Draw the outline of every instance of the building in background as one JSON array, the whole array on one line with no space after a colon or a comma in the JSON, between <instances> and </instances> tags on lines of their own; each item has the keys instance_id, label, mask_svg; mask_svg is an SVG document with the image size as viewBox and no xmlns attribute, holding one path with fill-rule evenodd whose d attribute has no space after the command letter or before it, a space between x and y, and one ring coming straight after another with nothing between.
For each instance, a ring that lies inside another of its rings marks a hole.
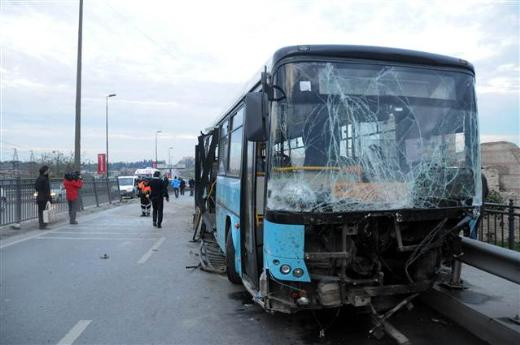
<instances>
[{"instance_id":1,"label":"building in background","mask_svg":"<svg viewBox=\"0 0 520 345\"><path fill-rule=\"evenodd\" d=\"M490 191L496 191L502 198L506 202L512 198L517 206L520 202L520 148L514 143L503 141L497 142L481 143L481 163L483 172L487 179Z\"/></svg>"}]
</instances>

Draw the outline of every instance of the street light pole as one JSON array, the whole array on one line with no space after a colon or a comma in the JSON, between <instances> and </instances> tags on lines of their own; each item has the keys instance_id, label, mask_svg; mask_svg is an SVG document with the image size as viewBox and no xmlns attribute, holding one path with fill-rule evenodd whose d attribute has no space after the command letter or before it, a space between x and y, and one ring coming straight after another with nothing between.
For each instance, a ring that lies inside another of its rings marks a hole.
<instances>
[{"instance_id":1,"label":"street light pole","mask_svg":"<svg viewBox=\"0 0 520 345\"><path fill-rule=\"evenodd\" d=\"M155 132L155 159L156 169L158 165L158 161L157 144L157 134L161 133L161 131L159 130Z\"/></svg>"},{"instance_id":2,"label":"street light pole","mask_svg":"<svg viewBox=\"0 0 520 345\"><path fill-rule=\"evenodd\" d=\"M168 156L169 160L168 165L169 163L169 167L170 179L172 175L172 171L171 154L171 150L173 149L172 145L170 148L169 146Z\"/></svg>"},{"instance_id":3,"label":"street light pole","mask_svg":"<svg viewBox=\"0 0 520 345\"><path fill-rule=\"evenodd\" d=\"M106 169L106 176L108 179L109 173L109 162L108 158L109 153L108 148L108 99L117 95L115 94L110 94L106 96L106 152L105 156L106 162L105 161Z\"/></svg>"},{"instance_id":4,"label":"street light pole","mask_svg":"<svg viewBox=\"0 0 520 345\"><path fill-rule=\"evenodd\" d=\"M80 171L81 169L81 77L82 55L82 29L83 7L83 0L80 0L79 5L79 14L78 35L77 58L77 68L76 91L75 116L75 138L74 161L74 166L75 170Z\"/></svg>"}]
</instances>

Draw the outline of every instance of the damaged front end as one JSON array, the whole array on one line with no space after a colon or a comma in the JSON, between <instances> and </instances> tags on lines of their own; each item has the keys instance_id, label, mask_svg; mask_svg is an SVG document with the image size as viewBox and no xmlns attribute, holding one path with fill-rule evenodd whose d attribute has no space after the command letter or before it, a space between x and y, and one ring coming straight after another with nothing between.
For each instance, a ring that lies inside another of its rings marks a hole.
<instances>
[{"instance_id":1,"label":"damaged front end","mask_svg":"<svg viewBox=\"0 0 520 345\"><path fill-rule=\"evenodd\" d=\"M297 62L281 65L274 76L277 86L270 119L269 161L263 250L264 270L260 280L260 297L267 309L289 312L310 308L330 308L344 305L382 307L395 296L414 294L428 289L433 283L440 268L460 253L458 234L478 212L482 202L478 129L473 85L475 77L462 71L392 65L337 62Z\"/></svg>"},{"instance_id":2,"label":"damaged front end","mask_svg":"<svg viewBox=\"0 0 520 345\"><path fill-rule=\"evenodd\" d=\"M267 235L264 253L266 269L261 277L260 294L267 310L293 312L304 309L332 308L347 305L362 307L370 305L383 310L392 306L396 298L424 291L431 287L441 266L450 264L452 259L460 253L459 231L466 226L472 214L470 208L457 210L438 210L430 212L403 211L359 214L346 216L328 215L301 217L305 225L292 226L290 238L280 233L280 225L266 220L265 229ZM283 254L269 243L289 243L292 250ZM287 221L291 216L282 213L269 216L272 220Z\"/></svg>"}]
</instances>

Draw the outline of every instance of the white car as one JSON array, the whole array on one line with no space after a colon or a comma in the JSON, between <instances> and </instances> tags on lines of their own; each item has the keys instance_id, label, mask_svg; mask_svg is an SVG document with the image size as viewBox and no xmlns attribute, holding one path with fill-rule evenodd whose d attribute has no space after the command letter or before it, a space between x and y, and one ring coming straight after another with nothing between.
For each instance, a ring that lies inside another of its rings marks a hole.
<instances>
[{"instance_id":1,"label":"white car","mask_svg":"<svg viewBox=\"0 0 520 345\"><path fill-rule=\"evenodd\" d=\"M119 176L118 179L121 198L133 198L137 196L136 177L134 176Z\"/></svg>"}]
</instances>

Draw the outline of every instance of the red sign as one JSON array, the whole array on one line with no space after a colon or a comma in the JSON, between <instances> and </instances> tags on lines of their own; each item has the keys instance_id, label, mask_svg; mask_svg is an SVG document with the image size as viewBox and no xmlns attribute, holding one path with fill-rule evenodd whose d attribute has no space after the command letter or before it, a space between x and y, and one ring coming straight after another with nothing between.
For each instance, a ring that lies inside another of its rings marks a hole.
<instances>
[{"instance_id":1,"label":"red sign","mask_svg":"<svg viewBox=\"0 0 520 345\"><path fill-rule=\"evenodd\" d=\"M99 154L98 155L98 168L97 173L100 174L106 174L106 155L103 153Z\"/></svg>"}]
</instances>

